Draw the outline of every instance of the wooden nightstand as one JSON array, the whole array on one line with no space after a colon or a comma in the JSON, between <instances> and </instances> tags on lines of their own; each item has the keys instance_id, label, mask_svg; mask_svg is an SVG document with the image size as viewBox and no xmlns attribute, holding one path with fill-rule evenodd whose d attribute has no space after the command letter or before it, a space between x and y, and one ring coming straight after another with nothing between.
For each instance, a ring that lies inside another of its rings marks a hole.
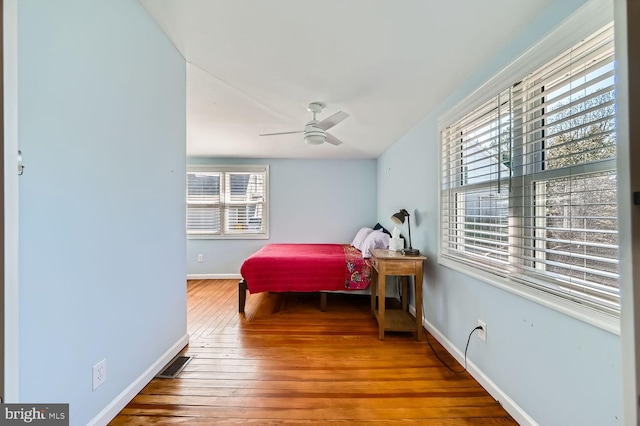
<instances>
[{"instance_id":1,"label":"wooden nightstand","mask_svg":"<svg viewBox=\"0 0 640 426\"><path fill-rule=\"evenodd\" d=\"M399 252L382 249L370 249L373 268L372 273L371 296L371 314L377 319L379 330L379 339L384 340L384 331L415 331L418 340L422 340L422 289L423 263L427 258L423 256L407 256ZM398 276L402 277L402 309L385 309L386 281L387 275ZM415 290L415 302L416 316L414 320L407 310L407 281L410 276L414 276ZM378 305L376 309L376 294L380 295Z\"/></svg>"}]
</instances>

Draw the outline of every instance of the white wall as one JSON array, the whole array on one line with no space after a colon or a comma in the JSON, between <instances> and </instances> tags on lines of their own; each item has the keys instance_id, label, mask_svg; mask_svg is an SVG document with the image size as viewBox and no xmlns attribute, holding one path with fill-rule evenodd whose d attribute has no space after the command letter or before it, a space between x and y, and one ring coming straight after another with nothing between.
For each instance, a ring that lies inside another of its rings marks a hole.
<instances>
[{"instance_id":1,"label":"white wall","mask_svg":"<svg viewBox=\"0 0 640 426\"><path fill-rule=\"evenodd\" d=\"M185 61L136 0L29 0L18 2L19 146L23 151L26 168L19 181L19 402L51 402L70 403L71 425L84 425L99 414L186 334L185 244ZM92 365L107 358L107 383L92 392Z\"/></svg>"},{"instance_id":2,"label":"white wall","mask_svg":"<svg viewBox=\"0 0 640 426\"><path fill-rule=\"evenodd\" d=\"M18 179L16 171L16 154L18 150L17 85L17 0L3 0L4 44L3 48L4 64L3 74L4 80L4 220L5 231L4 240L5 269L4 282L4 304L5 325L4 334L5 339L4 370L5 375L4 390L5 401L10 403L18 400L19 389L19 332L18 321L19 317L18 308L19 303L18 264Z\"/></svg>"},{"instance_id":3,"label":"white wall","mask_svg":"<svg viewBox=\"0 0 640 426\"><path fill-rule=\"evenodd\" d=\"M482 85L487 80L533 45L584 2L579 0L554 2L541 16L537 18L495 58L491 58L462 86L385 153L378 160L378 217L388 226L387 217L402 206L415 213L416 225L412 227L414 246L428 256L425 274L424 313L429 324L459 351L464 351L468 336L479 318L487 322L488 342L472 338L467 357L484 376L476 375L482 382L491 384L505 396L502 404L509 405L518 420L546 425L605 425L622 424L622 386L620 337L521 297L437 264L438 233L439 159L438 119Z\"/></svg>"},{"instance_id":4,"label":"white wall","mask_svg":"<svg viewBox=\"0 0 640 426\"><path fill-rule=\"evenodd\" d=\"M187 269L190 277L220 274L238 275L241 264L246 258L265 244L274 243L350 243L360 227L376 225L376 160L300 160L278 159L223 159L189 158L189 164L269 164L269 187L270 209L269 239L255 240L205 240L189 239L187 245ZM197 254L203 254L204 262L197 263Z\"/></svg>"},{"instance_id":5,"label":"white wall","mask_svg":"<svg viewBox=\"0 0 640 426\"><path fill-rule=\"evenodd\" d=\"M640 289L633 283L640 283L640 207L633 205L632 193L640 190L640 171L637 166L640 159L640 124L637 119L637 112L640 105L640 88L635 77L640 70L640 30L637 25L640 19L640 8L635 0L615 0L616 48L616 95L618 159L618 192L620 229L627 230L619 236L621 264L620 270L622 311L621 318L622 351L623 355L624 415L625 424L638 424L639 416L638 392L640 388L640 339L636 333L640 328Z\"/></svg>"}]
</instances>

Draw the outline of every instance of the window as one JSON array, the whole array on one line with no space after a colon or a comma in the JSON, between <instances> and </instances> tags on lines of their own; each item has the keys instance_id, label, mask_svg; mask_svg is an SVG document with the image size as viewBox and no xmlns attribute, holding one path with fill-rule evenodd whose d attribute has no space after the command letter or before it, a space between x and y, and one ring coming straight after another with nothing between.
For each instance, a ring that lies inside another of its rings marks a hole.
<instances>
[{"instance_id":1,"label":"window","mask_svg":"<svg viewBox=\"0 0 640 426\"><path fill-rule=\"evenodd\" d=\"M485 271L513 285L517 283L612 314L619 313L617 213L616 194L616 149L613 27L609 25L552 61L442 128L441 225L440 258Z\"/></svg>"},{"instance_id":2,"label":"window","mask_svg":"<svg viewBox=\"0 0 640 426\"><path fill-rule=\"evenodd\" d=\"M189 166L187 173L187 233L190 238L268 238L268 166Z\"/></svg>"}]
</instances>

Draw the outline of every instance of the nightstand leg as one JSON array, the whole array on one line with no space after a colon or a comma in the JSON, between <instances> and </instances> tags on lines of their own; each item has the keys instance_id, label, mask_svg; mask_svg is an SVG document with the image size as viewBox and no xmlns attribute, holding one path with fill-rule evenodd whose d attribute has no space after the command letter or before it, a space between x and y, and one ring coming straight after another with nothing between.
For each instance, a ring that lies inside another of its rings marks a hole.
<instances>
[{"instance_id":1,"label":"nightstand leg","mask_svg":"<svg viewBox=\"0 0 640 426\"><path fill-rule=\"evenodd\" d=\"M415 301L416 315L417 339L421 342L423 334L422 331L423 328L422 323L422 315L423 317L422 308L422 284L423 280L422 267L422 263L420 263L417 268L417 271L414 282L415 282Z\"/></svg>"},{"instance_id":2,"label":"nightstand leg","mask_svg":"<svg viewBox=\"0 0 640 426\"><path fill-rule=\"evenodd\" d=\"M402 308L405 313L408 309L408 279L410 279L406 276L401 276L400 279L402 284L401 289L402 295L401 300L402 298Z\"/></svg>"},{"instance_id":3,"label":"nightstand leg","mask_svg":"<svg viewBox=\"0 0 640 426\"><path fill-rule=\"evenodd\" d=\"M378 299L379 297L378 306L378 315L379 337L380 340L384 340L385 324L386 285L386 274L378 274Z\"/></svg>"},{"instance_id":4,"label":"nightstand leg","mask_svg":"<svg viewBox=\"0 0 640 426\"><path fill-rule=\"evenodd\" d=\"M371 291L371 317L375 319L376 299L376 292L378 275L374 268L372 271L371 278L371 285L370 283Z\"/></svg>"}]
</instances>

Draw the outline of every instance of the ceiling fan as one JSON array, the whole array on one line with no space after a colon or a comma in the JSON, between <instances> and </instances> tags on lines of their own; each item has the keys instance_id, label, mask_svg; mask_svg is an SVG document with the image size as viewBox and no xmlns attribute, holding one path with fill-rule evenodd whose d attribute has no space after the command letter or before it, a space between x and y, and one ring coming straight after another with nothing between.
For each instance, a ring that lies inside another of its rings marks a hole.
<instances>
[{"instance_id":1,"label":"ceiling fan","mask_svg":"<svg viewBox=\"0 0 640 426\"><path fill-rule=\"evenodd\" d=\"M326 131L330 128L340 123L349 116L347 113L340 111L321 121L316 120L316 114L322 112L326 105L321 102L313 102L308 105L307 109L312 113L313 118L305 124L305 130L286 132L263 134L258 136L270 136L300 133L304 133L304 139L307 144L314 145L318 145L326 142L335 146L342 144L340 140Z\"/></svg>"}]
</instances>

